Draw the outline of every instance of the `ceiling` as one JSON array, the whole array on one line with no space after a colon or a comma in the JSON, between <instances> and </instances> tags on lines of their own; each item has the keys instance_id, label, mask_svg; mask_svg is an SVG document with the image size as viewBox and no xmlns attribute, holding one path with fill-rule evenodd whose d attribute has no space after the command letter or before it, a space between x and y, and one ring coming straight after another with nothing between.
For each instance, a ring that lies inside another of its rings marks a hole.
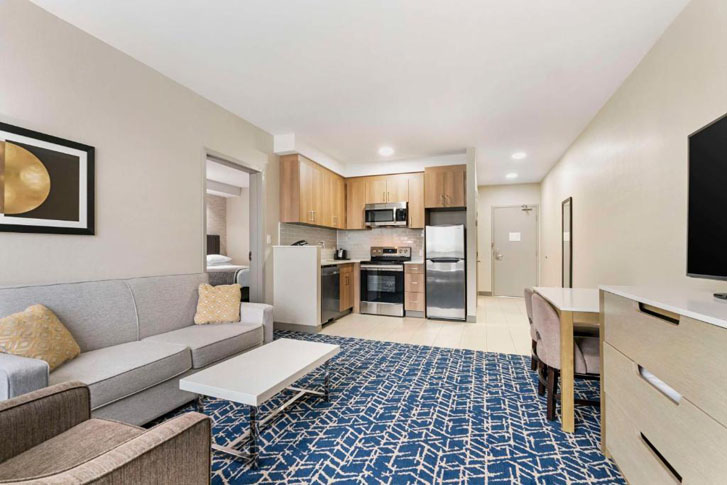
<instances>
[{"instance_id":1,"label":"ceiling","mask_svg":"<svg viewBox=\"0 0 727 485\"><path fill-rule=\"evenodd\" d=\"M346 165L382 161L377 149L385 144L396 149L394 159L423 157L458 152L469 146L477 147L479 184L540 181L689 0L374 0L362 1L340 0L217 0L213 2L202 0L33 0L37 4L273 134L293 133ZM525 151L528 158L514 162L512 152ZM518 179L505 179L508 172L518 172Z\"/></svg>"}]
</instances>

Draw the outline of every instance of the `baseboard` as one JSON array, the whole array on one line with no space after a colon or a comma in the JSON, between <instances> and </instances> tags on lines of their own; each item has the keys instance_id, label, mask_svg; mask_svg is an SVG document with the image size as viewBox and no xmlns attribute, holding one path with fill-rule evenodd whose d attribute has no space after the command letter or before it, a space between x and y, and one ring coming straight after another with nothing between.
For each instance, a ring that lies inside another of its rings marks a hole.
<instances>
[{"instance_id":1,"label":"baseboard","mask_svg":"<svg viewBox=\"0 0 727 485\"><path fill-rule=\"evenodd\" d=\"M308 333L313 334L318 333L322 329L322 325L316 326L304 325L298 324L294 324L278 322L274 322L274 330L294 331L304 333Z\"/></svg>"}]
</instances>

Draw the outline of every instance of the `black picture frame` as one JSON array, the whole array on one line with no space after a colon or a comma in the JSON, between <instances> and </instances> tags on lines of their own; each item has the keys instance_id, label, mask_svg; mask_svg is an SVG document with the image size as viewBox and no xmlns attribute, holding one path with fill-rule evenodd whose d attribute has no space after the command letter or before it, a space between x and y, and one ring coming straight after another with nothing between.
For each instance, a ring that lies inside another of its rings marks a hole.
<instances>
[{"instance_id":1,"label":"black picture frame","mask_svg":"<svg viewBox=\"0 0 727 485\"><path fill-rule=\"evenodd\" d=\"M570 196L562 202L561 207L561 267L562 271L561 284L563 288L573 288L573 214L573 200ZM568 258L566 264L566 242L568 249ZM568 241L564 240L566 232L568 235ZM566 210L568 215L567 220L567 229L566 226ZM566 273L568 277L566 282Z\"/></svg>"},{"instance_id":2,"label":"black picture frame","mask_svg":"<svg viewBox=\"0 0 727 485\"><path fill-rule=\"evenodd\" d=\"M43 225L5 224L0 223L0 232L32 233L78 235L95 235L95 147L20 127L0 122L0 130L32 139L65 147L84 152L86 156L86 208L79 207L79 211L85 209L86 219L85 227L59 227ZM79 186L79 194L81 189Z\"/></svg>"}]
</instances>

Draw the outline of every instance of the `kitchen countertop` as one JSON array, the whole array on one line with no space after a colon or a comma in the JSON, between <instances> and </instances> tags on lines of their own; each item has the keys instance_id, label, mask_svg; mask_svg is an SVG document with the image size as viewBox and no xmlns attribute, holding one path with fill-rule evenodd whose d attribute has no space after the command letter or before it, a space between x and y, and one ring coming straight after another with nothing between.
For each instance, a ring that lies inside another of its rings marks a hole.
<instances>
[{"instance_id":1,"label":"kitchen countertop","mask_svg":"<svg viewBox=\"0 0 727 485\"><path fill-rule=\"evenodd\" d=\"M347 260L321 260L321 266L340 265L342 264L357 263L364 261L365 260L357 259L349 259Z\"/></svg>"},{"instance_id":2,"label":"kitchen countertop","mask_svg":"<svg viewBox=\"0 0 727 485\"><path fill-rule=\"evenodd\" d=\"M403 263L405 264L424 264L424 261L422 260L410 260L412 261L407 261Z\"/></svg>"}]
</instances>

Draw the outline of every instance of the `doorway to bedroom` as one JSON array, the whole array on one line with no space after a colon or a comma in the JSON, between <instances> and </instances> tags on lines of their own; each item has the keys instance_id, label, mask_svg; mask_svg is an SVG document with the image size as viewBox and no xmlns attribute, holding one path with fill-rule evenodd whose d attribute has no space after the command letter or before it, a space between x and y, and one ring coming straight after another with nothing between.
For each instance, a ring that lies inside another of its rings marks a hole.
<instances>
[{"instance_id":1,"label":"doorway to bedroom","mask_svg":"<svg viewBox=\"0 0 727 485\"><path fill-rule=\"evenodd\" d=\"M205 253L205 264L211 285L236 284L241 285L242 301L262 301L262 270L258 253L259 245L256 237L259 233L260 209L256 195L259 191L261 174L253 170L231 162L214 157L208 156L205 163L206 178L205 209L206 224Z\"/></svg>"}]
</instances>

